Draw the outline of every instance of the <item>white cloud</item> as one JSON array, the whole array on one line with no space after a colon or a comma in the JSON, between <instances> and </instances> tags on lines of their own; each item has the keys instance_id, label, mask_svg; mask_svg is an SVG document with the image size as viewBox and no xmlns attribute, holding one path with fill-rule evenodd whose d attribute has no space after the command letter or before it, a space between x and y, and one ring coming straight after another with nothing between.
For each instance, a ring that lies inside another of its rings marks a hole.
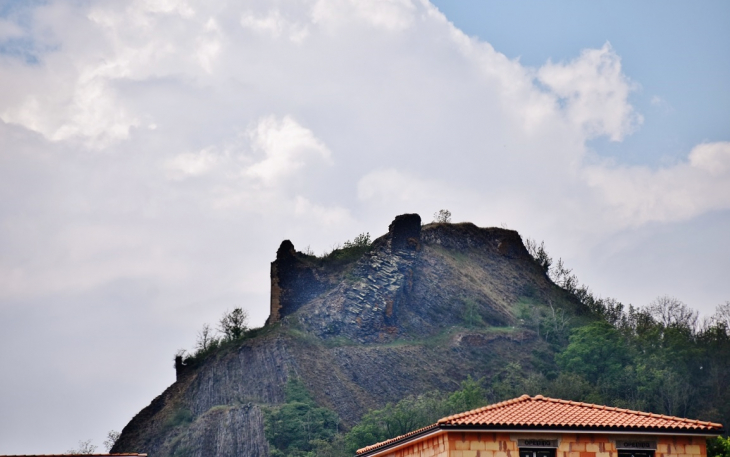
<instances>
[{"instance_id":1,"label":"white cloud","mask_svg":"<svg viewBox=\"0 0 730 457\"><path fill-rule=\"evenodd\" d=\"M306 159L310 157L320 157L326 164L331 155L330 150L307 129L303 127L289 116L279 119L273 116L267 116L260 120L249 132L254 151L265 154L265 158L247 168L245 172L248 176L259 178L266 184L271 185L277 181L299 171L304 167Z\"/></svg>"},{"instance_id":2,"label":"white cloud","mask_svg":"<svg viewBox=\"0 0 730 457\"><path fill-rule=\"evenodd\" d=\"M357 194L359 199L376 203L381 204L394 200L413 203L434 193L436 183L429 183L417 178L411 176L404 172L393 169L386 169L371 172L361 178L358 183L357 188Z\"/></svg>"},{"instance_id":3,"label":"white cloud","mask_svg":"<svg viewBox=\"0 0 730 457\"><path fill-rule=\"evenodd\" d=\"M371 26L389 31L400 31L409 27L413 22L416 8L411 0L374 0L366 2L355 0L317 0L312 10L312 18L314 23L337 27L345 26L355 22L363 22Z\"/></svg>"},{"instance_id":4,"label":"white cloud","mask_svg":"<svg viewBox=\"0 0 730 457\"><path fill-rule=\"evenodd\" d=\"M717 142L713 143L704 143L697 146L692 150L689 156L690 165L696 169L705 171L714 177L723 177L730 178L730 142Z\"/></svg>"},{"instance_id":5,"label":"white cloud","mask_svg":"<svg viewBox=\"0 0 730 457\"><path fill-rule=\"evenodd\" d=\"M241 22L242 26L257 33L266 34L274 38L278 38L282 35L286 35L291 41L297 43L301 42L310 34L307 26L297 22L291 21L284 17L282 15L278 9L272 9L262 15L258 15L253 12L246 12L242 15Z\"/></svg>"},{"instance_id":6,"label":"white cloud","mask_svg":"<svg viewBox=\"0 0 730 457\"><path fill-rule=\"evenodd\" d=\"M177 14L183 17L189 17L195 15L195 9L191 7L187 1L181 0L137 0L134 7L144 11L154 13Z\"/></svg>"},{"instance_id":7,"label":"white cloud","mask_svg":"<svg viewBox=\"0 0 730 457\"><path fill-rule=\"evenodd\" d=\"M26 34L21 27L17 24L3 18L0 18L0 40L5 40L22 37Z\"/></svg>"},{"instance_id":8,"label":"white cloud","mask_svg":"<svg viewBox=\"0 0 730 457\"><path fill-rule=\"evenodd\" d=\"M301 218L306 218L316 223L325 226L333 226L351 225L355 222L352 218L350 213L346 208L338 207L327 207L313 203L305 197L297 196L294 202L294 213Z\"/></svg>"},{"instance_id":9,"label":"white cloud","mask_svg":"<svg viewBox=\"0 0 730 457\"><path fill-rule=\"evenodd\" d=\"M195 153L190 152L186 153L182 153L169 160L165 163L165 167L172 173L171 177L178 179L188 176L195 176L203 174L209 171L219 163L219 158L212 150L212 148L207 148Z\"/></svg>"},{"instance_id":10,"label":"white cloud","mask_svg":"<svg viewBox=\"0 0 730 457\"><path fill-rule=\"evenodd\" d=\"M663 222L682 221L713 210L730 209L730 143L725 142L699 144L690 152L688 162L656 170L647 167L605 166L593 166L585 168L585 176L588 184L599 191L603 201L607 204L605 218L614 228L622 228L626 226L638 226L654 221Z\"/></svg>"},{"instance_id":11,"label":"white cloud","mask_svg":"<svg viewBox=\"0 0 730 457\"><path fill-rule=\"evenodd\" d=\"M588 137L607 135L614 141L620 141L628 134L632 133L643 120L628 102L628 95L633 88L632 84L622 72L620 58L607 42L601 49L584 50L578 58L566 64L549 63L540 68L538 75L539 81L547 86L565 105L565 113L572 123L583 126Z\"/></svg>"}]
</instances>

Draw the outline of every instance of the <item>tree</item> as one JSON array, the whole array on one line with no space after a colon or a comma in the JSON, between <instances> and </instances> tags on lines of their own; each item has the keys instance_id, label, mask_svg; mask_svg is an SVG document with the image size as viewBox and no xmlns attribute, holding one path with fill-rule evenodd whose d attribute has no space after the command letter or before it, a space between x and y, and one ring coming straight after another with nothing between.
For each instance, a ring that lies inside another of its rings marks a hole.
<instances>
[{"instance_id":1,"label":"tree","mask_svg":"<svg viewBox=\"0 0 730 457\"><path fill-rule=\"evenodd\" d=\"M468 411L483 406L487 403L484 390L481 385L481 380L473 380L469 374L466 379L460 383L461 389L454 392L450 395L447 401L450 414Z\"/></svg>"},{"instance_id":2,"label":"tree","mask_svg":"<svg viewBox=\"0 0 730 457\"><path fill-rule=\"evenodd\" d=\"M730 457L730 438L726 438L719 436L715 438L711 438L707 440L707 457Z\"/></svg>"},{"instance_id":3,"label":"tree","mask_svg":"<svg viewBox=\"0 0 730 457\"><path fill-rule=\"evenodd\" d=\"M538 246L535 240L528 237L525 242L525 246L528 252L535 260L540 266L547 275L550 270L552 263L552 259L549 255L545 249L543 240L539 246Z\"/></svg>"},{"instance_id":4,"label":"tree","mask_svg":"<svg viewBox=\"0 0 730 457\"><path fill-rule=\"evenodd\" d=\"M79 445L78 449L74 450L69 450L65 453L68 455L80 454L85 455L94 454L97 447L91 443L91 439L84 441L79 441Z\"/></svg>"},{"instance_id":5,"label":"tree","mask_svg":"<svg viewBox=\"0 0 730 457\"><path fill-rule=\"evenodd\" d=\"M286 386L286 403L278 407L266 411L265 434L272 448L271 453L272 457L283 456L292 457L315 455L309 453L318 448L326 447L325 443L331 443L338 431L339 419L333 411L317 406L304 384L299 378L290 377Z\"/></svg>"},{"instance_id":6,"label":"tree","mask_svg":"<svg viewBox=\"0 0 730 457\"><path fill-rule=\"evenodd\" d=\"M696 333L698 321L698 313L687 305L676 298L664 295L657 298L647 306L647 310L655 320L661 324L666 328L679 328L688 330L692 333Z\"/></svg>"},{"instance_id":7,"label":"tree","mask_svg":"<svg viewBox=\"0 0 730 457\"><path fill-rule=\"evenodd\" d=\"M230 312L226 311L220 321L218 329L223 335L224 339L231 341L235 340L243 336L248 329L248 313L241 308L236 308Z\"/></svg>"},{"instance_id":8,"label":"tree","mask_svg":"<svg viewBox=\"0 0 730 457\"><path fill-rule=\"evenodd\" d=\"M433 392L414 396L408 396L395 404L389 403L382 409L372 410L364 415L359 423L350 430L346 437L348 452L352 455L358 449L368 445L395 437L434 423L448 414L447 404L442 393L438 392Z\"/></svg>"},{"instance_id":9,"label":"tree","mask_svg":"<svg viewBox=\"0 0 730 457\"><path fill-rule=\"evenodd\" d=\"M450 223L451 221L451 217L452 215L450 211L446 209L442 209L434 213L434 221L432 222L439 223Z\"/></svg>"},{"instance_id":10,"label":"tree","mask_svg":"<svg viewBox=\"0 0 730 457\"><path fill-rule=\"evenodd\" d=\"M353 241L345 241L343 245L344 249L353 248L368 248L371 244L371 240L369 232L365 233L362 233L355 237Z\"/></svg>"},{"instance_id":11,"label":"tree","mask_svg":"<svg viewBox=\"0 0 730 457\"><path fill-rule=\"evenodd\" d=\"M350 456L359 448L395 437L434 423L442 417L476 408L486 404L485 394L481 384L481 380L474 380L469 376L460 384L461 388L449 395L437 391L414 396L408 396L395 404L389 403L384 408L377 410L372 410L364 415L359 423L348 432L345 440Z\"/></svg>"},{"instance_id":12,"label":"tree","mask_svg":"<svg viewBox=\"0 0 730 457\"><path fill-rule=\"evenodd\" d=\"M716 313L711 318L712 322L717 326L724 328L724 330L730 334L730 301L727 301L723 304L718 305L716 309Z\"/></svg>"},{"instance_id":13,"label":"tree","mask_svg":"<svg viewBox=\"0 0 730 457\"><path fill-rule=\"evenodd\" d=\"M631 360L629 349L622 340L619 331L606 322L595 322L586 326L576 329L570 337L570 343L564 352L556 356L556 360L561 368L568 372L577 373L593 384L618 384L622 375L624 366L629 364Z\"/></svg>"},{"instance_id":14,"label":"tree","mask_svg":"<svg viewBox=\"0 0 730 457\"><path fill-rule=\"evenodd\" d=\"M462 299L464 304L463 317L465 324L469 327L473 327L483 325L483 320L479 312L479 308L477 303L473 299L467 298Z\"/></svg>"},{"instance_id":15,"label":"tree","mask_svg":"<svg viewBox=\"0 0 730 457\"><path fill-rule=\"evenodd\" d=\"M103 443L107 451L110 451L119 438L120 437L120 433L116 431L112 430L110 430L107 435L107 439Z\"/></svg>"},{"instance_id":16,"label":"tree","mask_svg":"<svg viewBox=\"0 0 730 457\"><path fill-rule=\"evenodd\" d=\"M213 332L209 324L206 323L198 334L196 345L196 353L204 353L213 347L217 345L218 341L213 335Z\"/></svg>"}]
</instances>

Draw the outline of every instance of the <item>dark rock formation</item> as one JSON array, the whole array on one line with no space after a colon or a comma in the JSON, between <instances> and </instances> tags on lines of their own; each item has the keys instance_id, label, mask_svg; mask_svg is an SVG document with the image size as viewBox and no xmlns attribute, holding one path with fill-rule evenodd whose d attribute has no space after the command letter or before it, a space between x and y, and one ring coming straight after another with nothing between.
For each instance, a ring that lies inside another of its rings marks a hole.
<instances>
[{"instance_id":1,"label":"dark rock formation","mask_svg":"<svg viewBox=\"0 0 730 457\"><path fill-rule=\"evenodd\" d=\"M306 303L324 291L324 285L317 276L315 268L303 259L304 255L296 251L290 240L284 240L277 251L276 260L271 263L271 274L270 315L266 323L268 325L277 322L283 317L293 313Z\"/></svg>"},{"instance_id":2,"label":"dark rock formation","mask_svg":"<svg viewBox=\"0 0 730 457\"><path fill-rule=\"evenodd\" d=\"M376 240L362 256L340 264L298 253L290 241L283 241L271 266L271 313L266 325L255 338L245 339L189 366L176 359L177 381L127 424L112 452L146 452L155 457L179 455L223 457L268 456L268 446L264 435L261 407L283 403L284 388L290 376L300 377L319 405L335 410L346 429L356 423L364 412L406 396L434 390L451 391L467 376L488 379L510 362L517 362L527 369L531 365L533 351L551 351L550 347L517 318L526 308L544 306L548 301L571 315L582 311L578 305L548 279L544 272L528 254L517 232L494 228L479 228L472 224L429 224L422 227L418 214L396 216L387 233ZM465 319L467 309L478 315L479 326L470 325Z\"/></svg>"},{"instance_id":3,"label":"dark rock formation","mask_svg":"<svg viewBox=\"0 0 730 457\"><path fill-rule=\"evenodd\" d=\"M417 214L403 214L396 217L389 227L389 235L391 239L391 252L395 253L400 250L416 250L420 247L421 217Z\"/></svg>"}]
</instances>

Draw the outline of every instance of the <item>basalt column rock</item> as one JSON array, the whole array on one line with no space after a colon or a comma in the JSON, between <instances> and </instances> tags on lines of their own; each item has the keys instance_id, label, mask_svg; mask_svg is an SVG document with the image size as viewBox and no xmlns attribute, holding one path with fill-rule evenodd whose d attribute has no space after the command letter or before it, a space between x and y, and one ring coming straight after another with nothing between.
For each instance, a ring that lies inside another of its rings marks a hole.
<instances>
[{"instance_id":1,"label":"basalt column rock","mask_svg":"<svg viewBox=\"0 0 730 457\"><path fill-rule=\"evenodd\" d=\"M267 326L278 321L285 316L294 312L307 302L323 292L326 284L319 280L314 267L304 260L305 256L296 251L290 240L284 240L278 249L276 260L271 263L271 274L270 315L266 322Z\"/></svg>"},{"instance_id":2,"label":"basalt column rock","mask_svg":"<svg viewBox=\"0 0 730 457\"><path fill-rule=\"evenodd\" d=\"M400 250L420 250L421 217L417 214L403 214L395 217L389 228L389 232L391 236L391 252L395 253Z\"/></svg>"}]
</instances>

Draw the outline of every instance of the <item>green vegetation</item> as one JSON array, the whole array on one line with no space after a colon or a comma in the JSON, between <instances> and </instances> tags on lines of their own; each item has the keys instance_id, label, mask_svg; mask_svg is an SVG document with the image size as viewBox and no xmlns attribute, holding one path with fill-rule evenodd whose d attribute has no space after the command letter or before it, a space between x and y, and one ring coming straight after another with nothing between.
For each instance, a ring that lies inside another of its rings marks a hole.
<instances>
[{"instance_id":1,"label":"green vegetation","mask_svg":"<svg viewBox=\"0 0 730 457\"><path fill-rule=\"evenodd\" d=\"M552 259L546 251L544 245L544 241L538 246L535 240L528 238L525 241L525 246L527 250L546 274L550 271L550 268L552 264Z\"/></svg>"},{"instance_id":2,"label":"green vegetation","mask_svg":"<svg viewBox=\"0 0 730 457\"><path fill-rule=\"evenodd\" d=\"M434 213L434 217L433 222L436 223L451 223L451 218L452 214L449 210L445 209L442 209Z\"/></svg>"},{"instance_id":3,"label":"green vegetation","mask_svg":"<svg viewBox=\"0 0 730 457\"><path fill-rule=\"evenodd\" d=\"M328 409L317 406L313 399L300 379L292 376L289 380L286 387L286 402L280 406L266 409L265 432L271 448L270 455L274 457L314 457L321 455L318 449L323 450L333 442L338 431L339 419L335 413Z\"/></svg>"},{"instance_id":4,"label":"green vegetation","mask_svg":"<svg viewBox=\"0 0 730 457\"><path fill-rule=\"evenodd\" d=\"M484 326L484 322L481 315L479 313L479 307L477 303L472 299L468 298L462 298L463 306L463 314L462 314L464 323L467 327L472 328Z\"/></svg>"},{"instance_id":5,"label":"green vegetation","mask_svg":"<svg viewBox=\"0 0 730 457\"><path fill-rule=\"evenodd\" d=\"M544 365L532 373L523 373L512 388L493 398L499 400L532 390L547 396L598 403L671 415L728 423L730 417L730 301L718 306L715 314L701 322L696 311L675 298L662 296L643 308L625 305L611 298L596 298L560 260L554 264L542 244L527 240L528 250L553 281L589 312L590 321L570 321L550 304L550 312L540 311L524 302L522 316L526 326L533 328L552 345L555 352L554 363ZM546 332L550 327L568 339L551 337Z\"/></svg>"},{"instance_id":6,"label":"green vegetation","mask_svg":"<svg viewBox=\"0 0 730 457\"><path fill-rule=\"evenodd\" d=\"M185 408L179 408L170 416L164 424L165 428L173 428L191 423L193 419L192 413L189 409Z\"/></svg>"},{"instance_id":7,"label":"green vegetation","mask_svg":"<svg viewBox=\"0 0 730 457\"><path fill-rule=\"evenodd\" d=\"M241 308L236 308L232 311L226 311L221 318L217 329L213 330L209 324L204 324L202 328L198 333L194 351L190 354L185 350L179 350L177 354L182 357L185 366L196 366L208 357L219 353L224 350L238 347L242 342L272 331L278 325L249 329L247 312Z\"/></svg>"},{"instance_id":8,"label":"green vegetation","mask_svg":"<svg viewBox=\"0 0 730 457\"><path fill-rule=\"evenodd\" d=\"M242 337L248 329L248 313L241 308L235 308L232 312L225 312L219 323L219 330L224 340L236 340Z\"/></svg>"},{"instance_id":9,"label":"green vegetation","mask_svg":"<svg viewBox=\"0 0 730 457\"><path fill-rule=\"evenodd\" d=\"M328 253L324 254L318 258L322 265L332 267L338 267L355 261L361 258L367 252L371 249L372 243L369 233L362 233L354 238L353 241L347 241L341 246L337 245Z\"/></svg>"},{"instance_id":10,"label":"green vegetation","mask_svg":"<svg viewBox=\"0 0 730 457\"><path fill-rule=\"evenodd\" d=\"M434 423L442 417L458 412L472 409L486 404L485 392L481 385L483 380L474 380L470 377L463 381L460 389L450 394L432 392L416 396L409 396L394 404L388 404L382 409L370 411L347 433L339 432L339 419L334 412L317 406L301 380L291 376L286 387L286 402L280 406L266 409L265 431L273 456L308 457L338 457L351 456L359 448L409 432Z\"/></svg>"},{"instance_id":11,"label":"green vegetation","mask_svg":"<svg viewBox=\"0 0 730 457\"><path fill-rule=\"evenodd\" d=\"M348 455L353 455L356 450L365 446L389 439L435 423L441 418L456 413L476 408L486 404L485 394L480 382L469 377L461 383L461 389L448 395L441 392L433 392L420 395L407 397L395 404L388 404L382 409L372 411L363 416L359 424L355 426L346 434L345 439Z\"/></svg>"},{"instance_id":12,"label":"green vegetation","mask_svg":"<svg viewBox=\"0 0 730 457\"><path fill-rule=\"evenodd\" d=\"M707 442L707 457L730 457L730 438L716 437L718 438L708 439Z\"/></svg>"}]
</instances>

